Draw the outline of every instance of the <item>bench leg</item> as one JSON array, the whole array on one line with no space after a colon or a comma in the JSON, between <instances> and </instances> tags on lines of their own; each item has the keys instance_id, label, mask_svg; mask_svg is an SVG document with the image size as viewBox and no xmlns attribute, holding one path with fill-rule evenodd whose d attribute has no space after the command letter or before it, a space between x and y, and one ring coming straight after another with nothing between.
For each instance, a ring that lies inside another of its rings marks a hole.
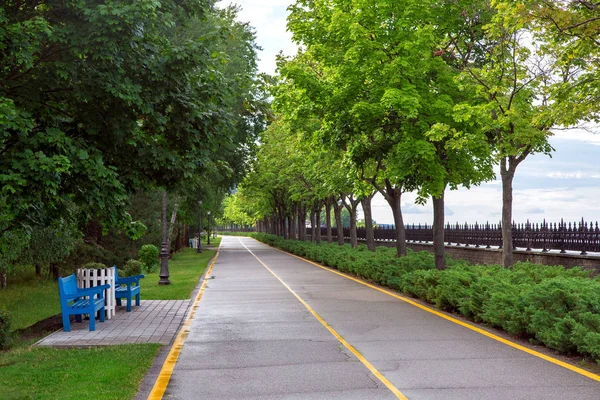
<instances>
[{"instance_id":1,"label":"bench leg","mask_svg":"<svg viewBox=\"0 0 600 400\"><path fill-rule=\"evenodd\" d=\"M136 306L140 306L140 294L139 292L136 296Z\"/></svg>"},{"instance_id":2,"label":"bench leg","mask_svg":"<svg viewBox=\"0 0 600 400\"><path fill-rule=\"evenodd\" d=\"M99 314L100 322L105 322L105 307L103 307L99 310Z\"/></svg>"},{"instance_id":3,"label":"bench leg","mask_svg":"<svg viewBox=\"0 0 600 400\"><path fill-rule=\"evenodd\" d=\"M90 313L89 326L89 331L95 331L95 318L96 316L94 312L92 312Z\"/></svg>"},{"instance_id":4,"label":"bench leg","mask_svg":"<svg viewBox=\"0 0 600 400\"><path fill-rule=\"evenodd\" d=\"M126 310L127 312L131 312L131 307L132 299L133 298L129 297L127 299L127 306Z\"/></svg>"},{"instance_id":5,"label":"bench leg","mask_svg":"<svg viewBox=\"0 0 600 400\"><path fill-rule=\"evenodd\" d=\"M116 298L116 302L118 306L121 306L122 305L121 298Z\"/></svg>"},{"instance_id":6,"label":"bench leg","mask_svg":"<svg viewBox=\"0 0 600 400\"><path fill-rule=\"evenodd\" d=\"M70 322L70 318L69 314L63 313L62 314L63 329L65 332L69 332L71 331Z\"/></svg>"},{"instance_id":7,"label":"bench leg","mask_svg":"<svg viewBox=\"0 0 600 400\"><path fill-rule=\"evenodd\" d=\"M82 322L83 316L82 314L77 314L75 315L76 321L77 322Z\"/></svg>"}]
</instances>

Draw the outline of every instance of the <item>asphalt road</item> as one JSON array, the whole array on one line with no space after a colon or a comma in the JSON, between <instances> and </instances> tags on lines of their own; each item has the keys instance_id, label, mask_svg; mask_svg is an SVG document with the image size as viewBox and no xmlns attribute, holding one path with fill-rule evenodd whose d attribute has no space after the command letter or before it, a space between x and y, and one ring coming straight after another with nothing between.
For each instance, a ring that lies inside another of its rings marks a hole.
<instances>
[{"instance_id":1,"label":"asphalt road","mask_svg":"<svg viewBox=\"0 0 600 400\"><path fill-rule=\"evenodd\" d=\"M362 399L478 399L559 399L600 400L600 382L505 344L383 293L266 246L250 238L224 237L218 258L164 396L170 399Z\"/></svg>"}]
</instances>

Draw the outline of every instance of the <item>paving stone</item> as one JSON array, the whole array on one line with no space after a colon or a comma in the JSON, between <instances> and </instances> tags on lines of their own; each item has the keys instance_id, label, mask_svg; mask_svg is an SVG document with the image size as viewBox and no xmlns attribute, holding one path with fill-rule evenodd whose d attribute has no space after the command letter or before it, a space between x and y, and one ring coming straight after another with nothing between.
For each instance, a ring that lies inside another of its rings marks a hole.
<instances>
[{"instance_id":1,"label":"paving stone","mask_svg":"<svg viewBox=\"0 0 600 400\"><path fill-rule=\"evenodd\" d=\"M72 332L57 331L39 341L35 346L64 347L89 346L104 346L108 344L116 345L126 343L154 343L167 344L171 342L183 321L186 312L170 317L167 325L159 315L160 311L166 307L175 307L187 311L190 304L189 300L162 301L158 300L146 300L142 298L141 307L133 306L133 311L127 314L125 306L118 307L115 317L102 323L96 320L96 328L95 332L89 332L89 321L85 319L82 323L72 322Z\"/></svg>"}]
</instances>

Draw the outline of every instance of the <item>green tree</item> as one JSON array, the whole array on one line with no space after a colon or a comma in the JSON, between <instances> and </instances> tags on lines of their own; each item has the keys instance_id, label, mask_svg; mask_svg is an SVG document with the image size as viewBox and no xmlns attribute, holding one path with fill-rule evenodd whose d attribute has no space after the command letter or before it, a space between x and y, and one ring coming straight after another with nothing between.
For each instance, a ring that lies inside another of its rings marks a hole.
<instances>
[{"instance_id":1,"label":"green tree","mask_svg":"<svg viewBox=\"0 0 600 400\"><path fill-rule=\"evenodd\" d=\"M62 217L74 203L82 219L99 219L105 227L131 228L127 197L136 190L162 187L174 192L191 186L195 195L203 179L212 179L214 186L229 187L240 180L252 152L257 131L261 130L266 116L265 97L256 78L256 48L251 28L235 21L236 9L216 10L210 0L191 2L142 0L119 2L82 1L52 2L41 0L26 2L10 0L0 5L0 171L1 191L0 232L18 231L36 226L48 226Z\"/></svg>"},{"instance_id":2,"label":"green tree","mask_svg":"<svg viewBox=\"0 0 600 400\"><path fill-rule=\"evenodd\" d=\"M351 1L338 0L326 3L299 0L292 8L289 26L298 42L306 45L306 50L296 58L296 65L283 70L284 76L295 83L322 111L323 124L320 132L325 143L344 150L361 178L370 182L384 197L392 209L396 230L397 255L407 254L404 226L400 205L403 192L418 189L422 200L432 195L434 202L438 267L443 268L445 262L443 241L443 194L446 187L475 184L492 175L484 136L453 118L453 105L461 101L454 78L461 71L440 55L439 50L447 40L448 26L440 14L448 14L448 8L438 2L406 1Z\"/></svg>"},{"instance_id":3,"label":"green tree","mask_svg":"<svg viewBox=\"0 0 600 400\"><path fill-rule=\"evenodd\" d=\"M468 43L452 39L448 48L464 60L465 65L461 83L465 89L475 93L476 102L469 101L455 106L455 118L460 121L476 124L487 137L493 148L494 155L500 166L503 204L502 209L503 261L505 267L510 267L513 263L512 218L513 192L513 181L517 168L530 154L539 153L549 154L552 149L548 142L548 138L551 134L550 129L556 121L549 117L551 105L548 100L548 91L553 76L556 72L551 63L543 58L529 41L531 37L527 30L528 26L505 9L502 2L496 2L498 11L485 28L484 44L478 47L484 50L485 62L481 63L476 54L471 54Z\"/></svg>"},{"instance_id":4,"label":"green tree","mask_svg":"<svg viewBox=\"0 0 600 400\"><path fill-rule=\"evenodd\" d=\"M554 61L556 69L560 72L552 87L550 98L553 104L552 117L559 124L565 126L575 126L583 122L600 122L600 107L597 99L600 92L598 64L600 57L598 32L600 28L600 5L594 1L571 0L559 1L534 0L530 2L514 1L500 1L497 5L517 19L522 21L530 26L538 41L544 44L540 50Z\"/></svg>"}]
</instances>

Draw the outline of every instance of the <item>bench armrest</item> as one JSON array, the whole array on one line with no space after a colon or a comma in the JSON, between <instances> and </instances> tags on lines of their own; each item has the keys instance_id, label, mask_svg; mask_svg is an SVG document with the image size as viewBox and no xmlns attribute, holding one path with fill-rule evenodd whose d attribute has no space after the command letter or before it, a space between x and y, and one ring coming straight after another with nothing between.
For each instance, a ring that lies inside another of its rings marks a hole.
<instances>
[{"instance_id":1,"label":"bench armrest","mask_svg":"<svg viewBox=\"0 0 600 400\"><path fill-rule=\"evenodd\" d=\"M135 282L138 286L139 284L139 280L145 277L142 273L141 275L132 276L128 277L122 277L124 278L119 277L116 281L117 284L130 284Z\"/></svg>"},{"instance_id":2,"label":"bench armrest","mask_svg":"<svg viewBox=\"0 0 600 400\"><path fill-rule=\"evenodd\" d=\"M110 284L106 284L104 285L96 286L88 288L83 288L85 289L78 288L77 296L90 296L101 293L106 289L110 288Z\"/></svg>"}]
</instances>

